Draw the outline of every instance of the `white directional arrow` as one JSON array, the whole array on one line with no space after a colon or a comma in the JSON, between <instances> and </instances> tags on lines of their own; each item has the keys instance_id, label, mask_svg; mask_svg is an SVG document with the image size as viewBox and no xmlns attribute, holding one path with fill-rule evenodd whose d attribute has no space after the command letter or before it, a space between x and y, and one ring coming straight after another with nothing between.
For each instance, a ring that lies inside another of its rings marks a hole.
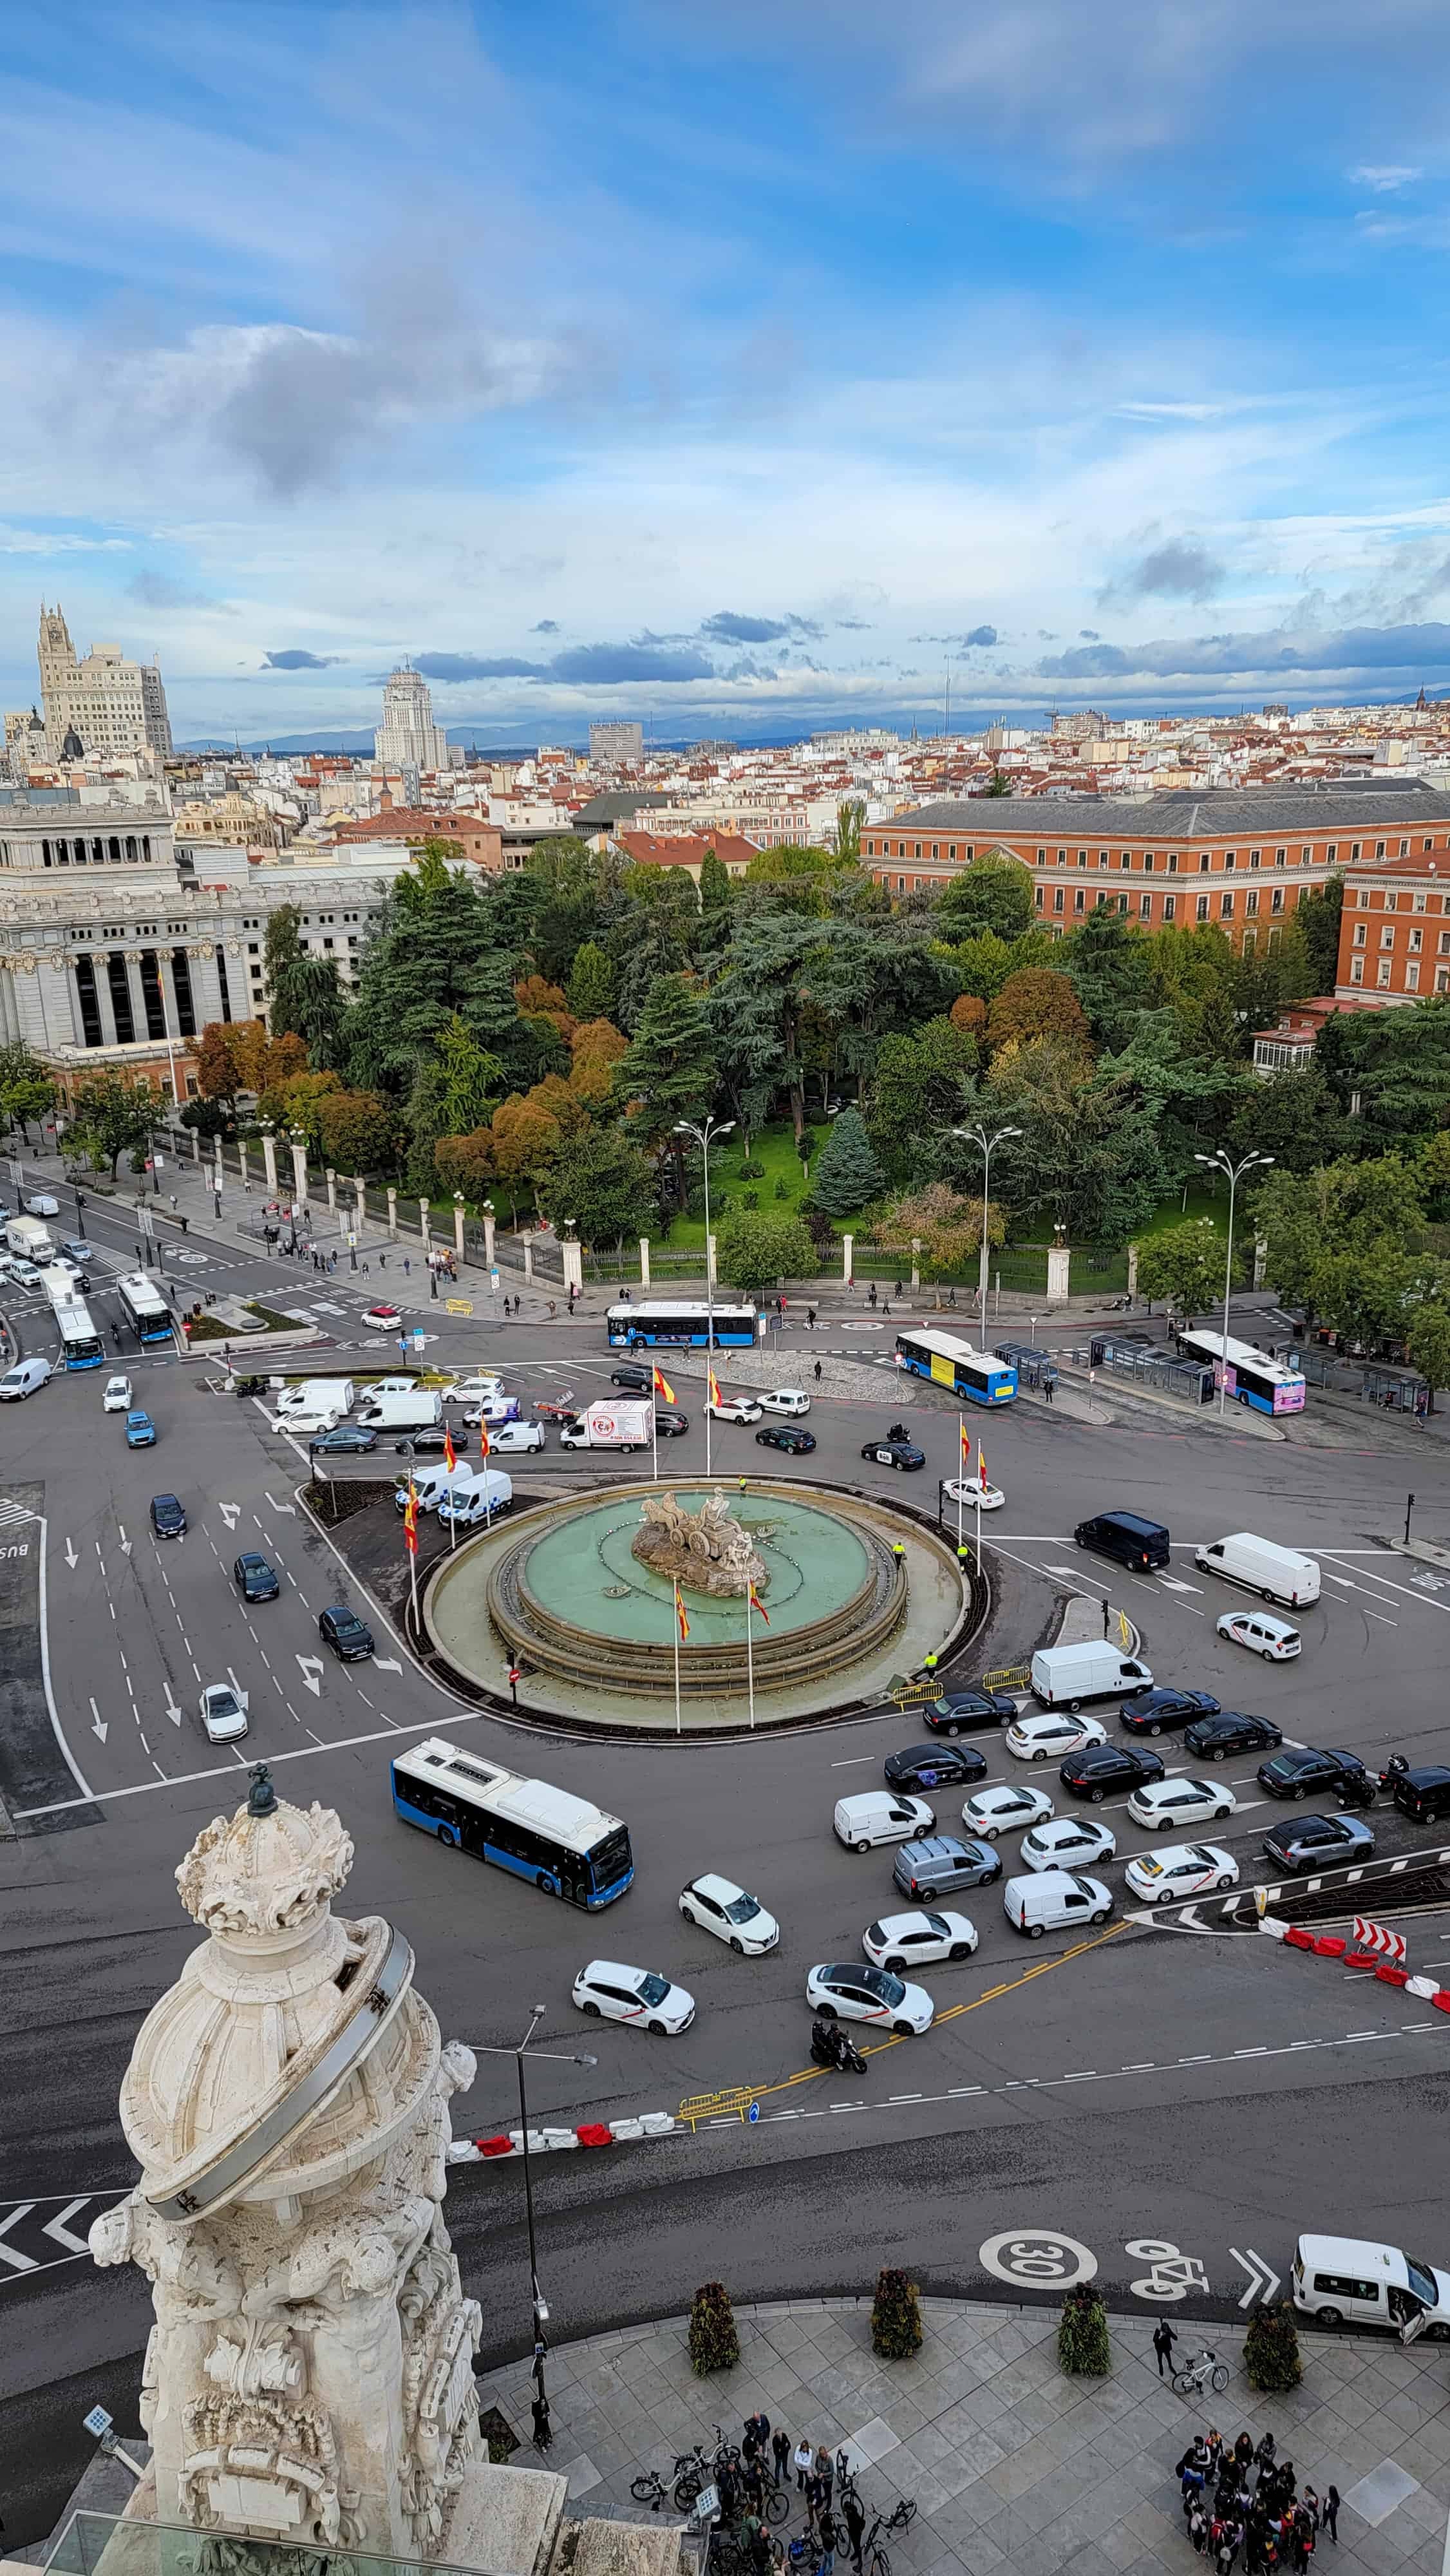
<instances>
[{"instance_id":1,"label":"white directional arrow","mask_svg":"<svg viewBox=\"0 0 1450 2576\"><path fill-rule=\"evenodd\" d=\"M278 1502L268 1491L265 1495L265 1499L269 1507L275 1512L283 1516L295 1516L296 1506L287 1502Z\"/></svg>"},{"instance_id":2,"label":"white directional arrow","mask_svg":"<svg viewBox=\"0 0 1450 2576\"><path fill-rule=\"evenodd\" d=\"M221 1502L219 1508L224 1518L228 1531L234 1531L241 1507L233 1503Z\"/></svg>"},{"instance_id":3,"label":"white directional arrow","mask_svg":"<svg viewBox=\"0 0 1450 2576\"><path fill-rule=\"evenodd\" d=\"M323 1659L303 1656L299 1654L296 1658L306 1687L316 1696L320 1696L320 1679L323 1669Z\"/></svg>"},{"instance_id":4,"label":"white directional arrow","mask_svg":"<svg viewBox=\"0 0 1450 2576\"><path fill-rule=\"evenodd\" d=\"M165 1707L166 1716L178 1729L182 1723L182 1710L175 1702L168 1685Z\"/></svg>"},{"instance_id":5,"label":"white directional arrow","mask_svg":"<svg viewBox=\"0 0 1450 2576\"><path fill-rule=\"evenodd\" d=\"M51 2220L45 2223L42 2232L69 2251L85 2255L89 2250L87 2241L73 2232L66 2223L85 2206L92 2195L87 2194L75 2198Z\"/></svg>"},{"instance_id":6,"label":"white directional arrow","mask_svg":"<svg viewBox=\"0 0 1450 2576\"><path fill-rule=\"evenodd\" d=\"M68 1534L65 1544L65 1553L67 1566L73 1570L78 1562L78 1556Z\"/></svg>"},{"instance_id":7,"label":"white directional arrow","mask_svg":"<svg viewBox=\"0 0 1450 2576\"><path fill-rule=\"evenodd\" d=\"M128 1556L132 1551L133 1543L128 1539L123 1525L118 1523L118 1527L122 1552Z\"/></svg>"},{"instance_id":8,"label":"white directional arrow","mask_svg":"<svg viewBox=\"0 0 1450 2576\"><path fill-rule=\"evenodd\" d=\"M1248 2309L1256 2299L1261 2297L1266 2305L1272 2301L1280 2285L1280 2278L1264 2258L1251 2248L1245 2253L1231 2247L1229 2251L1248 2277L1248 2287L1238 2303L1242 2311Z\"/></svg>"},{"instance_id":9,"label":"white directional arrow","mask_svg":"<svg viewBox=\"0 0 1450 2576\"><path fill-rule=\"evenodd\" d=\"M108 1732L108 1723L100 1718L95 1698L91 1697L89 1701L93 1719L93 1732L100 1741L104 1743Z\"/></svg>"},{"instance_id":10,"label":"white directional arrow","mask_svg":"<svg viewBox=\"0 0 1450 2576\"><path fill-rule=\"evenodd\" d=\"M40 2268L34 2259L9 2246L3 2241L9 2230L30 2213L34 2206L32 2202L16 2204L0 2222L0 2260L10 2265L18 2273Z\"/></svg>"},{"instance_id":11,"label":"white directional arrow","mask_svg":"<svg viewBox=\"0 0 1450 2576\"><path fill-rule=\"evenodd\" d=\"M402 1666L398 1659L383 1659L374 1657L374 1670L401 1672Z\"/></svg>"}]
</instances>

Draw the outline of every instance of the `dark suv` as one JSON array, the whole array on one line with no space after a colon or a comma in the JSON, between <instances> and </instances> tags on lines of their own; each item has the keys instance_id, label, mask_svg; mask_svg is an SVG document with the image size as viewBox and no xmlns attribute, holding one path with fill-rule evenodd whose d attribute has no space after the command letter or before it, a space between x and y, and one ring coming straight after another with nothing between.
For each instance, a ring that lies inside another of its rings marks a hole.
<instances>
[{"instance_id":1,"label":"dark suv","mask_svg":"<svg viewBox=\"0 0 1450 2576\"><path fill-rule=\"evenodd\" d=\"M1131 1746L1110 1743L1086 1746L1064 1757L1059 1767L1059 1777L1065 1788L1097 1805L1109 1792L1134 1789L1147 1782L1161 1781L1166 1775L1164 1761L1156 1752Z\"/></svg>"},{"instance_id":2,"label":"dark suv","mask_svg":"<svg viewBox=\"0 0 1450 2576\"><path fill-rule=\"evenodd\" d=\"M356 1612L346 1605L334 1605L323 1611L318 1622L320 1635L340 1660L346 1662L365 1659L373 1655L374 1647L372 1632Z\"/></svg>"},{"instance_id":3,"label":"dark suv","mask_svg":"<svg viewBox=\"0 0 1450 2576\"><path fill-rule=\"evenodd\" d=\"M1395 1777L1392 1793L1395 1805L1415 1823L1450 1817L1450 1766L1423 1766L1413 1768Z\"/></svg>"},{"instance_id":4,"label":"dark suv","mask_svg":"<svg viewBox=\"0 0 1450 2576\"><path fill-rule=\"evenodd\" d=\"M258 1602L277 1599L280 1594L280 1582L277 1574L267 1558L259 1552L249 1551L240 1554L234 1562L233 1575L245 1601Z\"/></svg>"},{"instance_id":5,"label":"dark suv","mask_svg":"<svg viewBox=\"0 0 1450 2576\"><path fill-rule=\"evenodd\" d=\"M1351 1805L1368 1807L1374 1804L1377 1785L1359 1757L1348 1751L1304 1747L1283 1749L1258 1766L1257 1781L1272 1797L1295 1800L1326 1792L1343 1797Z\"/></svg>"},{"instance_id":6,"label":"dark suv","mask_svg":"<svg viewBox=\"0 0 1450 2576\"><path fill-rule=\"evenodd\" d=\"M653 1387L653 1373L651 1367L630 1363L622 1363L610 1371L610 1384L626 1391L649 1394Z\"/></svg>"},{"instance_id":7,"label":"dark suv","mask_svg":"<svg viewBox=\"0 0 1450 2576\"><path fill-rule=\"evenodd\" d=\"M1077 1546L1109 1557L1126 1566L1142 1569L1165 1567L1170 1563L1170 1537L1167 1528L1125 1510L1109 1510L1077 1525L1074 1533Z\"/></svg>"}]
</instances>

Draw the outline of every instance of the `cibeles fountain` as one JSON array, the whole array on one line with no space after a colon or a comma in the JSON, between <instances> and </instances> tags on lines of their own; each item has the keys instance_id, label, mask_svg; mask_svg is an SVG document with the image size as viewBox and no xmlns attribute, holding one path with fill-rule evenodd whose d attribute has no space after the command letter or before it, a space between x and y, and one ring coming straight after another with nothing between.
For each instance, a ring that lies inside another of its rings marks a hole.
<instances>
[{"instance_id":1,"label":"cibeles fountain","mask_svg":"<svg viewBox=\"0 0 1450 2576\"><path fill-rule=\"evenodd\" d=\"M138 2263L151 2282L155 2313L142 2373L141 2418L152 2445L149 2483L133 2499L131 2517L212 2537L187 2560L202 2576L246 2565L245 2541L299 2550L532 2571L557 2527L563 2482L550 2474L490 2466L480 2432L473 2368L482 2312L463 2290L443 2215L452 2095L472 2084L476 2062L467 2047L443 2042L435 2015L414 1987L410 1944L381 1917L342 1918L331 1909L351 1870L354 1846L335 1811L279 1801L263 1768L243 1809L204 1828L175 1874L182 1902L207 1936L141 2026L121 2092L121 2120L142 2176L128 2198L94 2225L89 2244L98 2264Z\"/></svg>"}]
</instances>

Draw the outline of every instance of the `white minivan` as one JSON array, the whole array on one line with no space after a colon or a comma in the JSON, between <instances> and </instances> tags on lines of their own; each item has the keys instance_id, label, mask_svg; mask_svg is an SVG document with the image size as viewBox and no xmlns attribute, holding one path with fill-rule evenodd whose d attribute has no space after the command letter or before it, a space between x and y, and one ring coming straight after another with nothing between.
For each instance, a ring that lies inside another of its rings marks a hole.
<instances>
[{"instance_id":1,"label":"white minivan","mask_svg":"<svg viewBox=\"0 0 1450 2576\"><path fill-rule=\"evenodd\" d=\"M839 1842L861 1854L875 1846L906 1841L923 1834L933 1834L936 1829L936 1814L925 1800L882 1790L842 1797L835 1805L832 1825Z\"/></svg>"},{"instance_id":2,"label":"white minivan","mask_svg":"<svg viewBox=\"0 0 1450 2576\"><path fill-rule=\"evenodd\" d=\"M21 1359L0 1378L0 1401L22 1400L31 1396L48 1382L53 1373L51 1360L36 1356Z\"/></svg>"},{"instance_id":3,"label":"white minivan","mask_svg":"<svg viewBox=\"0 0 1450 2576\"><path fill-rule=\"evenodd\" d=\"M1397 2330L1406 2342L1427 2331L1440 2339L1450 2338L1450 2275L1406 2255L1398 2248L1369 2241L1305 2234L1298 2238L1292 2272L1293 2304L1326 2327L1376 2325Z\"/></svg>"},{"instance_id":4,"label":"white minivan","mask_svg":"<svg viewBox=\"0 0 1450 2576\"><path fill-rule=\"evenodd\" d=\"M1044 1707L1064 1707L1074 1712L1087 1700L1132 1695L1153 1687L1153 1675L1146 1665L1107 1641L1087 1640L1080 1643L1043 1648L1032 1657L1031 1682L1032 1693Z\"/></svg>"},{"instance_id":5,"label":"white minivan","mask_svg":"<svg viewBox=\"0 0 1450 2576\"><path fill-rule=\"evenodd\" d=\"M1102 1881L1076 1873L1050 1868L1006 1880L1003 1890L1003 1910L1010 1925L1028 1938L1039 1939L1049 1929L1105 1923L1113 1911L1112 1893Z\"/></svg>"},{"instance_id":6,"label":"white minivan","mask_svg":"<svg viewBox=\"0 0 1450 2576\"><path fill-rule=\"evenodd\" d=\"M1313 1603L1321 1595L1320 1565L1311 1557L1242 1531L1195 1549L1195 1565L1202 1571L1214 1573L1256 1591L1262 1599L1297 1608Z\"/></svg>"}]
</instances>

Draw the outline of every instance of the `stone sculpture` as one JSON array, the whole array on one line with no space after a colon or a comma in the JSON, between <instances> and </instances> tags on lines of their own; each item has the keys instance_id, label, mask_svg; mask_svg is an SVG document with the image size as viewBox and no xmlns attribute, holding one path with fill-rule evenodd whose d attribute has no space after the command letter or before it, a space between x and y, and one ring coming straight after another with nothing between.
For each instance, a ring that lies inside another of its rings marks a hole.
<instances>
[{"instance_id":1,"label":"stone sculpture","mask_svg":"<svg viewBox=\"0 0 1450 2576\"><path fill-rule=\"evenodd\" d=\"M653 1571L679 1581L683 1587L717 1597L743 1597L751 1583L762 1590L768 1579L765 1564L748 1533L730 1511L723 1494L718 1491L705 1499L698 1514L688 1512L676 1494L642 1497L640 1525L631 1542L631 1554Z\"/></svg>"}]
</instances>

